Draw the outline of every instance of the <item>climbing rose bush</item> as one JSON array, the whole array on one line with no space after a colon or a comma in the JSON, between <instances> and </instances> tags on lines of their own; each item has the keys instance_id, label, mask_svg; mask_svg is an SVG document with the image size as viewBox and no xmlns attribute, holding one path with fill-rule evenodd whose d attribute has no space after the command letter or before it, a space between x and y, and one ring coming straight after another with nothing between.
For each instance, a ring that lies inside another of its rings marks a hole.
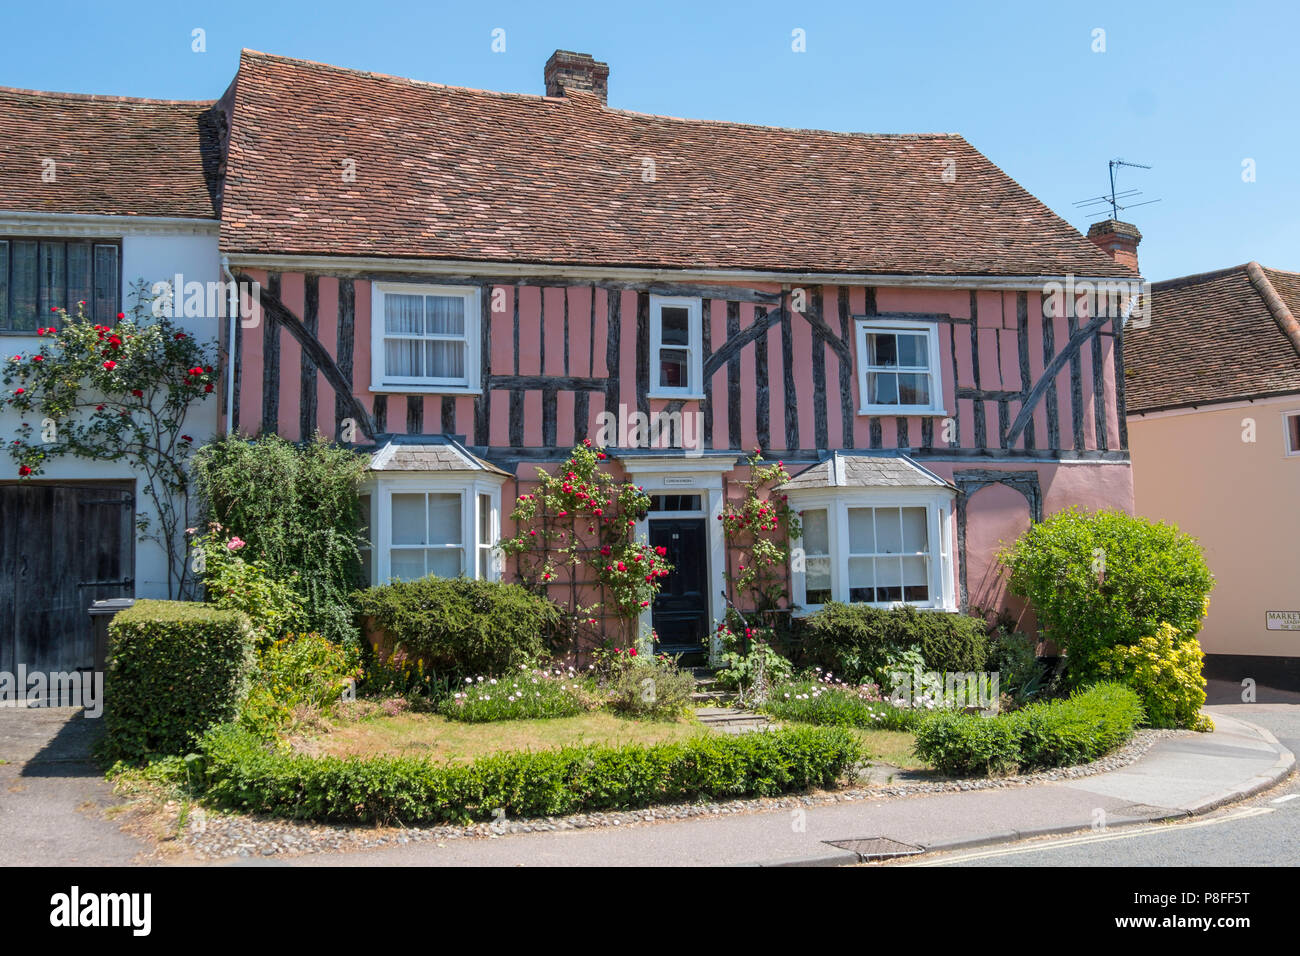
<instances>
[{"instance_id":1,"label":"climbing rose bush","mask_svg":"<svg viewBox=\"0 0 1300 956\"><path fill-rule=\"evenodd\" d=\"M21 419L7 448L19 478L40 477L48 461L66 456L98 461L125 462L144 478L142 492L152 501L158 522L140 517L137 530L143 539L156 541L170 555L169 590L173 595L184 589L188 576L182 532L188 512L189 485L184 464L196 442L185 426L188 412L214 392L216 379L212 347L199 342L167 318L153 318L148 294L141 282L134 288L136 303L129 314L119 313L113 325L91 323L81 302L73 313L52 308L49 326L37 330L40 343L34 352L9 354L0 365L0 406L15 411Z\"/></svg>"}]
</instances>

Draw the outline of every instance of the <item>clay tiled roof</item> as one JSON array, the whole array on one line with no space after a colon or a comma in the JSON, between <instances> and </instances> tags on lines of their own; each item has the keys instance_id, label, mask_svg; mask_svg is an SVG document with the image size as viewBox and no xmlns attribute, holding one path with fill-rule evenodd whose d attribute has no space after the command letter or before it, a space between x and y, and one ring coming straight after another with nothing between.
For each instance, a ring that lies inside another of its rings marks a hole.
<instances>
[{"instance_id":1,"label":"clay tiled roof","mask_svg":"<svg viewBox=\"0 0 1300 956\"><path fill-rule=\"evenodd\" d=\"M231 253L337 255L676 268L947 275L1131 275L1038 201L959 136L844 134L670 118L609 109L594 94L574 93L561 97L492 93L407 80L245 51L234 91L221 246Z\"/></svg>"},{"instance_id":2,"label":"clay tiled roof","mask_svg":"<svg viewBox=\"0 0 1300 956\"><path fill-rule=\"evenodd\" d=\"M781 486L784 491L843 487L856 488L951 487L948 483L905 456L844 455L836 452L829 458L804 470Z\"/></svg>"},{"instance_id":3,"label":"clay tiled roof","mask_svg":"<svg viewBox=\"0 0 1300 956\"><path fill-rule=\"evenodd\" d=\"M59 213L216 218L209 182L215 182L217 138L209 103L148 100L42 92L0 88L0 210ZM47 160L53 160L54 182L42 180Z\"/></svg>"},{"instance_id":4,"label":"clay tiled roof","mask_svg":"<svg viewBox=\"0 0 1300 956\"><path fill-rule=\"evenodd\" d=\"M1251 398L1300 391L1300 324L1300 274L1264 268L1253 262L1243 266L1156 283L1151 286L1151 325L1145 329L1130 328L1125 337L1126 393L1129 413Z\"/></svg>"}]
</instances>

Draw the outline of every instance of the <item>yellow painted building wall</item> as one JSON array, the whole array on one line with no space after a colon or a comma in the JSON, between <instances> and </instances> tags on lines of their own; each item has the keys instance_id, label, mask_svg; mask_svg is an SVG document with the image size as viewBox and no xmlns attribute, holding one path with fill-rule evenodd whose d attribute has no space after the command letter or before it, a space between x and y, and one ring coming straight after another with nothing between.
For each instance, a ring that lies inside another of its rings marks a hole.
<instances>
[{"instance_id":1,"label":"yellow painted building wall","mask_svg":"<svg viewBox=\"0 0 1300 956\"><path fill-rule=\"evenodd\" d=\"M1216 580L1209 614L1199 639L1206 654L1300 656L1300 630L1266 630L1266 611L1300 611L1300 455L1287 456L1284 413L1300 410L1300 394L1278 399L1210 407L1191 412L1170 412L1128 417L1137 514L1170 522L1199 539ZM1254 422L1254 441L1247 441L1250 419Z\"/></svg>"}]
</instances>

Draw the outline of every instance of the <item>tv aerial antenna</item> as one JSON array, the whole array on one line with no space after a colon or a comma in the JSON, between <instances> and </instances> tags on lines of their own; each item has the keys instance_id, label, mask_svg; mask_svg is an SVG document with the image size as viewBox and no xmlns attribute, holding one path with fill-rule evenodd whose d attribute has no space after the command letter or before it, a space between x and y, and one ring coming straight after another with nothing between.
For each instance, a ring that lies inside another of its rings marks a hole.
<instances>
[{"instance_id":1,"label":"tv aerial antenna","mask_svg":"<svg viewBox=\"0 0 1300 956\"><path fill-rule=\"evenodd\" d=\"M1125 161L1121 157L1108 161L1108 168L1110 188L1107 194L1075 202L1073 205L1085 212L1090 218L1103 217L1118 219L1119 213L1128 209L1162 201L1158 199L1135 201L1143 194L1141 190L1131 189L1117 191L1116 176L1116 168L1125 167L1150 170L1152 166Z\"/></svg>"}]
</instances>

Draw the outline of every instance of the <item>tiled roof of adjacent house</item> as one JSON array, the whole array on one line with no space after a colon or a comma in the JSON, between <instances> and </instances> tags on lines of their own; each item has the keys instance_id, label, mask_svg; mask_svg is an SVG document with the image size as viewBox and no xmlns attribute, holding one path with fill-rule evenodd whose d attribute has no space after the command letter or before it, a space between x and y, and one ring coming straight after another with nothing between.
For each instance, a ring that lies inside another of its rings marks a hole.
<instances>
[{"instance_id":1,"label":"tiled roof of adjacent house","mask_svg":"<svg viewBox=\"0 0 1300 956\"><path fill-rule=\"evenodd\" d=\"M1156 283L1151 286L1151 325L1141 329L1131 327L1125 337L1125 374L1127 409L1130 413L1244 399L1300 391L1300 274L1264 268L1254 262L1228 269Z\"/></svg>"},{"instance_id":2,"label":"tiled roof of adjacent house","mask_svg":"<svg viewBox=\"0 0 1300 956\"><path fill-rule=\"evenodd\" d=\"M846 134L672 118L610 109L591 93L552 97L487 92L420 82L245 51L235 85L221 243L227 252L446 259L548 264L875 274L1131 276L959 136Z\"/></svg>"},{"instance_id":3,"label":"tiled roof of adjacent house","mask_svg":"<svg viewBox=\"0 0 1300 956\"><path fill-rule=\"evenodd\" d=\"M802 471L781 486L784 491L820 488L853 487L952 487L941 478L904 456L847 455L836 452L827 459Z\"/></svg>"},{"instance_id":4,"label":"tiled roof of adjacent house","mask_svg":"<svg viewBox=\"0 0 1300 956\"><path fill-rule=\"evenodd\" d=\"M181 102L56 93L0 88L0 210L9 211L198 218L216 218L212 193L219 153L210 102ZM50 169L54 179L42 177Z\"/></svg>"}]
</instances>

